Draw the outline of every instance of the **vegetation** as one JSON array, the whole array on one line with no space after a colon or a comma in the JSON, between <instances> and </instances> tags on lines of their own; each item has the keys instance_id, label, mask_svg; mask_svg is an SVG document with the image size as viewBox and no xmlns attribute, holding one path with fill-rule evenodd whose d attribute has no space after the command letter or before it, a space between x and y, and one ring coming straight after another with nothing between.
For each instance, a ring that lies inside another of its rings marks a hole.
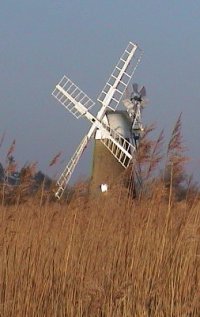
<instances>
[{"instance_id":1,"label":"vegetation","mask_svg":"<svg viewBox=\"0 0 200 317\"><path fill-rule=\"evenodd\" d=\"M34 194L23 191L27 178L11 193L17 197L9 205L2 188L0 215L0 317L13 316L50 316L130 317L184 316L193 317L200 316L200 206L199 191L185 175L184 164L186 160L183 150L180 131L181 127L179 118L173 131L166 155L162 155L163 131L155 142L148 141L148 132L143 138L138 154L137 164L124 174L123 181L113 186L109 192L94 198L87 195L87 184L77 184L67 201L56 202L51 199L54 184L46 189L44 181ZM138 183L134 187L136 198L132 198L133 178L137 174ZM163 159L165 161L164 170L156 172ZM128 184L128 188L122 184Z\"/></svg>"}]
</instances>

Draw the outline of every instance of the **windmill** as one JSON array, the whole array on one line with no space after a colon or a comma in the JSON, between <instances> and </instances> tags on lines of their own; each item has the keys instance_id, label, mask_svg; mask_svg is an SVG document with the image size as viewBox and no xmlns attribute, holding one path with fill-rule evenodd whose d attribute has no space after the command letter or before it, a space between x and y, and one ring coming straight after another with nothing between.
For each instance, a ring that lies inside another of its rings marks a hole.
<instances>
[{"instance_id":1,"label":"windmill","mask_svg":"<svg viewBox=\"0 0 200 317\"><path fill-rule=\"evenodd\" d=\"M95 104L90 98L71 81L68 77L64 76L56 86L52 94L60 103L78 119L83 116L92 124L88 132L84 137L61 175L57 182L58 188L55 195L58 199L60 199L84 150L92 137L99 139L102 144L107 148L118 164L122 166L122 168L127 168L132 160L136 149L136 140L139 134L139 130L142 131L140 123L140 110L141 100L136 100L133 95L129 103L125 101L125 105L131 124L131 131L130 135L135 135L135 143L121 133L115 125L113 127L109 122L109 114L117 113L116 110L131 79L141 59L142 53L141 49L135 44L130 41L119 60L108 81L97 99L100 104L100 108L97 115L92 115L91 110Z\"/></svg>"},{"instance_id":2,"label":"windmill","mask_svg":"<svg viewBox=\"0 0 200 317\"><path fill-rule=\"evenodd\" d=\"M103 121L114 130L116 131L132 144L133 144L136 151L143 129L141 119L141 113L147 101L146 96L146 90L144 86L139 89L137 84L132 84L132 92L128 94L128 88L126 91L126 98L122 102L127 110L106 110L105 117L104 115ZM107 149L102 142L102 138L101 131L97 130L95 137L94 145L93 158L92 175L90 183L90 194L96 195L100 192L105 192L114 184L120 180L122 172L124 171L124 168ZM126 187L130 183L131 188L135 191L135 187L137 183L141 186L141 181L135 169L134 170L134 174L137 180L133 179L133 175L130 175L130 179L125 180Z\"/></svg>"}]
</instances>

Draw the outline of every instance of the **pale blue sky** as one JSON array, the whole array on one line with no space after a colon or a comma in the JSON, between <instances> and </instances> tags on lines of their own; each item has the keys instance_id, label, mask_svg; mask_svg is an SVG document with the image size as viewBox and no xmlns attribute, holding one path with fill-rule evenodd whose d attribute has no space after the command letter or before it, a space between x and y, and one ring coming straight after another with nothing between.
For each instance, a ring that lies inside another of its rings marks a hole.
<instances>
[{"instance_id":1,"label":"pale blue sky","mask_svg":"<svg viewBox=\"0 0 200 317\"><path fill-rule=\"evenodd\" d=\"M6 150L14 138L16 139L16 159L21 166L26 161L38 160L40 169L47 171L48 162L56 152L62 151L67 163L89 126L86 120L77 120L53 99L51 93L56 83L64 74L68 76L94 100L103 87L118 59L129 41L136 42L144 51L143 59L135 74L134 81L145 85L150 102L145 112L145 123L157 122L157 134L161 128L165 128L165 135L169 135L170 131L179 114L183 111L183 132L186 145L189 149L189 154L193 159L191 165L199 170L200 150L199 144L200 126L199 121L200 109L200 1L160 1L156 0L126 1L94 1L89 0L81 1L22 0L22 1L7 0L1 2L0 11L0 135L6 130L5 146L0 151L0 160L3 161ZM78 167L76 175L88 175L91 153L91 146L90 151L85 154Z\"/></svg>"}]
</instances>

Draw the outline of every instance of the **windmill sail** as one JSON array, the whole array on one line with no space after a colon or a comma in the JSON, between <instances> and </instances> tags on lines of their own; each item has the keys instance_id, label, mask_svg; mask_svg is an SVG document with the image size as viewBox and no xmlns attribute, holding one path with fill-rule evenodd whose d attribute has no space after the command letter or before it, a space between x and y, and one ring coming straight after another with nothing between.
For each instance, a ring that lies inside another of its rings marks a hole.
<instances>
[{"instance_id":1,"label":"windmill sail","mask_svg":"<svg viewBox=\"0 0 200 317\"><path fill-rule=\"evenodd\" d=\"M93 107L95 104L87 95L68 78L64 75L63 77L57 85L52 94L60 103L74 115L77 119L84 115L86 111Z\"/></svg>"},{"instance_id":2,"label":"windmill sail","mask_svg":"<svg viewBox=\"0 0 200 317\"><path fill-rule=\"evenodd\" d=\"M110 128L109 127L110 137L111 138L102 138L100 139L101 141L113 155L121 165L125 168L127 168L132 160L135 151L135 147L127 140L121 135L119 134L115 131Z\"/></svg>"},{"instance_id":3,"label":"windmill sail","mask_svg":"<svg viewBox=\"0 0 200 317\"><path fill-rule=\"evenodd\" d=\"M101 103L103 107L108 107L112 109L112 110L116 110L117 107L130 81L136 68L140 61L142 53L136 44L130 42L120 58L108 81L100 94L97 99ZM139 55L137 58L135 55L136 51L139 51ZM133 57L135 57L134 63L132 61Z\"/></svg>"},{"instance_id":4,"label":"windmill sail","mask_svg":"<svg viewBox=\"0 0 200 317\"><path fill-rule=\"evenodd\" d=\"M76 151L67 165L61 175L57 182L58 188L55 195L58 199L60 199L63 193L66 188L68 183L77 164L82 154L87 146L89 140L88 139L86 135L82 140L78 147Z\"/></svg>"}]
</instances>

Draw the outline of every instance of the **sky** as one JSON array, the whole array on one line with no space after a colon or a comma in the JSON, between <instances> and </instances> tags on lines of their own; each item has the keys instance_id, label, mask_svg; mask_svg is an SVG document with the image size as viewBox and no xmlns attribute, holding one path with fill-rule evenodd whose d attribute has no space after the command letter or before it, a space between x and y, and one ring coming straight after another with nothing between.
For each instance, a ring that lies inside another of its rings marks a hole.
<instances>
[{"instance_id":1,"label":"sky","mask_svg":"<svg viewBox=\"0 0 200 317\"><path fill-rule=\"evenodd\" d=\"M28 161L38 161L38 168L47 173L56 177L68 162L90 125L85 119L76 119L63 107L55 100L51 94L55 86L64 74L71 78L77 85L95 101L104 86L119 58L129 41L136 43L145 51L141 62L134 75L132 82L136 82L146 87L149 103L144 112L144 124L155 123L157 135L163 127L167 139L181 111L184 142L188 150L187 155L191 156L190 169L196 178L200 179L200 148L199 144L200 128L200 38L199 34L200 26L200 0L186 0L163 1L153 0L123 0L108 1L76 0L39 0L7 0L0 2L0 136L6 133L3 145L0 149L0 161L4 164L6 152L14 138L16 142L15 158L19 167ZM92 144L88 149L79 163L74 178L89 177L91 166ZM62 152L62 162L57 166L49 168L50 159L60 151Z\"/></svg>"}]
</instances>

